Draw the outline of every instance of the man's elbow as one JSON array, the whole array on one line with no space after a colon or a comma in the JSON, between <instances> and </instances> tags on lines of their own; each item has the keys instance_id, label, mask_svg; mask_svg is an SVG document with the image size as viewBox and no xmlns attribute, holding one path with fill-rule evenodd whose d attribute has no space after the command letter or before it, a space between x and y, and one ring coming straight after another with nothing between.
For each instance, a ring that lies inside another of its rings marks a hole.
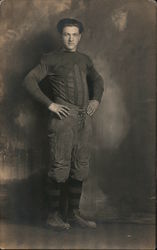
<instances>
[{"instance_id":1,"label":"man's elbow","mask_svg":"<svg viewBox=\"0 0 157 250\"><path fill-rule=\"evenodd\" d=\"M98 81L99 83L99 87L103 93L105 90L105 86L104 81L101 75L99 75Z\"/></svg>"},{"instance_id":2,"label":"man's elbow","mask_svg":"<svg viewBox=\"0 0 157 250\"><path fill-rule=\"evenodd\" d=\"M34 76L31 72L27 74L24 79L22 83L22 86L28 90L30 93L30 91L33 87L35 84L34 84L36 81Z\"/></svg>"},{"instance_id":3,"label":"man's elbow","mask_svg":"<svg viewBox=\"0 0 157 250\"><path fill-rule=\"evenodd\" d=\"M27 92L32 96L33 95L34 96L35 91L36 93L36 85L33 78L32 78L30 74L27 74L22 83L22 85L26 91Z\"/></svg>"}]
</instances>

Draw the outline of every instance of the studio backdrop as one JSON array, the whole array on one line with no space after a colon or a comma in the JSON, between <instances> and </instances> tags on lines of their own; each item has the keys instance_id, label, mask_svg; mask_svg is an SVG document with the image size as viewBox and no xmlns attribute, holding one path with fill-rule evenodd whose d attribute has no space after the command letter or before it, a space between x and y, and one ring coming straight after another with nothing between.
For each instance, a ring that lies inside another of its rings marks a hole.
<instances>
[{"instance_id":1,"label":"studio backdrop","mask_svg":"<svg viewBox=\"0 0 157 250\"><path fill-rule=\"evenodd\" d=\"M127 0L81 0L77 1L73 0L7 0L0 3L0 56L1 60L0 69L0 195L0 211L2 218L17 220L38 220L44 218L46 209L44 191L45 175L49 162L49 157L47 137L47 124L48 110L36 101L27 93L22 84L24 77L39 61L43 53L46 53L59 47L60 41L56 29L56 24L61 18L70 17L81 20L85 28L79 48L81 52L86 53L92 58L97 69L104 79L105 89L100 107L92 119L92 123L94 134L92 140L92 155L90 163L90 177L84 185L84 190L81 199L81 210L88 215L93 214L100 220L110 220L125 219L129 220L134 217L153 219L154 211L155 181L155 54L155 5L151 1ZM40 84L41 88L48 96L51 92L46 81Z\"/></svg>"}]
</instances>

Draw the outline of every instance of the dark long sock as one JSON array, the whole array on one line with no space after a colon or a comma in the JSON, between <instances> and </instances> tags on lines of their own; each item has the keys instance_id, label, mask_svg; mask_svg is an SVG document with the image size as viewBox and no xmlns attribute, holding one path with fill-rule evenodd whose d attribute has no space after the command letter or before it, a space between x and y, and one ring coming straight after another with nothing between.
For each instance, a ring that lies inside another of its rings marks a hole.
<instances>
[{"instance_id":1,"label":"dark long sock","mask_svg":"<svg viewBox=\"0 0 157 250\"><path fill-rule=\"evenodd\" d=\"M79 181L74 179L73 180L70 176L68 186L69 194L68 192L69 196L69 207L68 212L69 210L69 215L72 215L74 210L77 209L79 209L80 200L82 191L82 181Z\"/></svg>"},{"instance_id":2,"label":"dark long sock","mask_svg":"<svg viewBox=\"0 0 157 250\"><path fill-rule=\"evenodd\" d=\"M62 216L64 219L65 221L67 217L68 203L68 184L67 180L64 184L63 182L61 186L60 203L60 212Z\"/></svg>"},{"instance_id":3,"label":"dark long sock","mask_svg":"<svg viewBox=\"0 0 157 250\"><path fill-rule=\"evenodd\" d=\"M48 202L48 212L50 213L54 213L54 212L59 210L60 204L60 198L61 188L61 184L56 182L57 181L55 181L48 177L47 181L46 190Z\"/></svg>"}]
</instances>

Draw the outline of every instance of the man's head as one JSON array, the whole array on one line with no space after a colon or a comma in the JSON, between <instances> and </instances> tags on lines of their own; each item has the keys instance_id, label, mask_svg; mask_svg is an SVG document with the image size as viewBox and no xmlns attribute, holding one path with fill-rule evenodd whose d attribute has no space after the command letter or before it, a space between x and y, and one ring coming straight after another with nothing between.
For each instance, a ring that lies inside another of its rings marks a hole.
<instances>
[{"instance_id":1,"label":"man's head","mask_svg":"<svg viewBox=\"0 0 157 250\"><path fill-rule=\"evenodd\" d=\"M83 31L83 27L82 23L77 20L68 18L66 18L61 20L60 20L58 24L57 25L58 32L62 35L61 36L64 48L67 50L72 51L76 51L78 44L81 38L81 34Z\"/></svg>"}]
</instances>

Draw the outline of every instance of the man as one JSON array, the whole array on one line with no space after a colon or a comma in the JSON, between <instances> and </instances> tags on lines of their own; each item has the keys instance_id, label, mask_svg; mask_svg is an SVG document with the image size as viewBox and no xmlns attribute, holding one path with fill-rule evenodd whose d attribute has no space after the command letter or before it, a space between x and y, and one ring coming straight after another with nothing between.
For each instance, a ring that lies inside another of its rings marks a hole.
<instances>
[{"instance_id":1,"label":"man","mask_svg":"<svg viewBox=\"0 0 157 250\"><path fill-rule=\"evenodd\" d=\"M91 60L88 56L77 51L77 48L83 31L83 27L82 23L74 19L66 18L59 21L57 28L61 36L63 47L60 49L44 55L41 60L40 64L30 71L24 80L24 84L27 89L32 95L46 106L50 111L50 116L48 128L48 135L50 147L51 162L51 166L48 172L47 185L47 191L49 198L49 212L47 224L54 228L65 229L69 229L71 225L78 224L83 227L96 228L96 223L83 218L79 210L79 203L81 195L83 181L87 179L89 167L90 150L92 133L91 121L91 117L98 108L103 92L103 79L96 71ZM60 212L60 201L61 189L66 183L68 186L68 221L64 221ZM53 101L48 98L41 90L38 85L46 76L52 88ZM89 98L89 88L90 90L90 101Z\"/></svg>"}]
</instances>

